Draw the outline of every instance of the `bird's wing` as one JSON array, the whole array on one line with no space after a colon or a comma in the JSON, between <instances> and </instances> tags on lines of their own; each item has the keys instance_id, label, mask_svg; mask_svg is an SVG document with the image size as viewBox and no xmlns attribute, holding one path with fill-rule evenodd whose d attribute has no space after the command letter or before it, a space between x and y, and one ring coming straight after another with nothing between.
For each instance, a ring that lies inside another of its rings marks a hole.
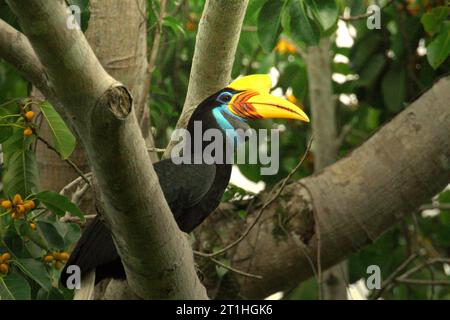
<instances>
[{"instance_id":1,"label":"bird's wing","mask_svg":"<svg viewBox=\"0 0 450 320\"><path fill-rule=\"evenodd\" d=\"M170 159L166 159L155 164L154 168L157 174L163 193L170 208L176 219L187 208L191 208L200 202L212 187L214 181L216 168L215 165L197 164L191 164L175 165Z\"/></svg>"},{"instance_id":2,"label":"bird's wing","mask_svg":"<svg viewBox=\"0 0 450 320\"><path fill-rule=\"evenodd\" d=\"M213 183L215 175L215 166L211 165L176 165L169 159L153 164L159 179L162 190L169 205L176 219L182 215L184 209L194 206L206 195ZM83 276L96 268L96 281L109 277L116 277L124 272L109 229L98 214L93 221L87 226L73 251L61 275L61 280L64 286L69 275L65 272L68 265L76 265L80 267Z\"/></svg>"}]
</instances>

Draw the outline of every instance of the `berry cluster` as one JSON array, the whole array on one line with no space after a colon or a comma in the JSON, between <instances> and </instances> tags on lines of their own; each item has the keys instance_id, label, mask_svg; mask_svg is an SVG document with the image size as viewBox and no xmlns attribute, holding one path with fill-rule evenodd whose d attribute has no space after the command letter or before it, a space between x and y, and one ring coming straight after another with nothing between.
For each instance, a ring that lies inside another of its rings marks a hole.
<instances>
[{"instance_id":1,"label":"berry cluster","mask_svg":"<svg viewBox=\"0 0 450 320\"><path fill-rule=\"evenodd\" d=\"M69 258L69 254L66 252L54 252L47 254L43 259L45 263L49 264L53 264L53 267L57 270L61 269L64 264L66 263Z\"/></svg>"},{"instance_id":2,"label":"berry cluster","mask_svg":"<svg viewBox=\"0 0 450 320\"><path fill-rule=\"evenodd\" d=\"M26 127L23 132L24 136L29 137L29 136L33 135L34 132L32 127L31 124L32 121L35 115L36 114L32 111L28 111L24 113L23 112L22 116L25 120L25 121L29 126Z\"/></svg>"},{"instance_id":3,"label":"berry cluster","mask_svg":"<svg viewBox=\"0 0 450 320\"><path fill-rule=\"evenodd\" d=\"M35 208L35 204L33 200L23 200L20 194L16 194L11 200L7 199L1 201L1 206L8 211L6 212L11 214L11 218L15 220L24 219L26 216L26 214ZM36 229L36 225L34 223L30 223L30 228Z\"/></svg>"},{"instance_id":4,"label":"berry cluster","mask_svg":"<svg viewBox=\"0 0 450 320\"><path fill-rule=\"evenodd\" d=\"M11 257L11 254L7 252L0 254L0 274L7 274L9 271L9 261Z\"/></svg>"}]
</instances>

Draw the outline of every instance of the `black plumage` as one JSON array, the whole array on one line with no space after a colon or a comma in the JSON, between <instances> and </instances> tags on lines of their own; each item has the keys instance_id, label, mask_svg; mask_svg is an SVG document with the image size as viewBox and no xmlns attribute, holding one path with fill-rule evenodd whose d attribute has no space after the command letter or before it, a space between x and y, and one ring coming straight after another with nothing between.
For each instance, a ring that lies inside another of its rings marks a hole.
<instances>
[{"instance_id":1,"label":"black plumage","mask_svg":"<svg viewBox=\"0 0 450 320\"><path fill-rule=\"evenodd\" d=\"M231 171L231 164L187 164L175 165L170 158L153 164L165 197L179 227L184 232L189 233L201 223L219 204L222 196L229 182ZM80 267L82 275L86 275L95 269L97 283L105 278L125 278L125 273L119 256L117 252L109 229L98 215L86 228L71 255L66 267L70 265L76 265ZM193 140L194 121L202 121L202 131L212 128L221 129L212 113L212 109L222 104L216 98L224 89L202 102L196 109L192 115L187 128ZM61 281L65 286L68 275L65 268L61 274ZM237 124L235 120L233 124L243 129L249 128L244 122ZM227 142L224 138L224 155ZM192 155L194 155L194 148L192 148Z\"/></svg>"}]
</instances>

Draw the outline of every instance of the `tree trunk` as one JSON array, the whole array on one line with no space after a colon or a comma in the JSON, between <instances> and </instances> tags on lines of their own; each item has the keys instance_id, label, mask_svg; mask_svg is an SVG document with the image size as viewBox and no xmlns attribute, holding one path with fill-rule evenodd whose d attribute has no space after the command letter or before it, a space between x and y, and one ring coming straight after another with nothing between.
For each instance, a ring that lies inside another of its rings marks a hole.
<instances>
[{"instance_id":1,"label":"tree trunk","mask_svg":"<svg viewBox=\"0 0 450 320\"><path fill-rule=\"evenodd\" d=\"M440 81L391 121L385 125L367 141L344 158L314 175L288 185L276 201L269 206L253 230L227 257L231 262L231 266L239 270L262 276L262 281L228 272L229 278L209 286L220 285L221 297L233 298L240 297L259 299L276 292L292 289L298 283L317 273L317 249L320 241L321 267L326 268L334 265L378 238L383 233L442 190L450 181L450 109L447 104L450 99L450 75ZM270 192L264 192L250 208L248 222L243 226L242 221L235 212L229 210L214 212L196 232L200 251L221 247L236 239L251 222L262 203L272 196ZM287 233L279 233L279 213L291 219L282 227ZM218 238L217 234L229 236L224 239Z\"/></svg>"},{"instance_id":2,"label":"tree trunk","mask_svg":"<svg viewBox=\"0 0 450 320\"><path fill-rule=\"evenodd\" d=\"M314 163L314 169L316 173L336 161L338 157L336 114L335 100L333 94L331 65L330 42L330 38L323 38L318 46L308 47L306 57L308 76L310 107L312 115L312 133L315 140L313 145ZM319 284L321 297L327 300L342 300L347 298L347 263L344 261L339 264L330 268L324 272Z\"/></svg>"},{"instance_id":3,"label":"tree trunk","mask_svg":"<svg viewBox=\"0 0 450 320\"><path fill-rule=\"evenodd\" d=\"M177 124L177 128L185 128L194 109L201 101L217 91L225 87L230 81L232 68L248 3L248 0L207 0L203 12L199 25L189 82L187 95L182 113ZM164 154L164 158L168 158L174 143L172 141Z\"/></svg>"},{"instance_id":4,"label":"tree trunk","mask_svg":"<svg viewBox=\"0 0 450 320\"><path fill-rule=\"evenodd\" d=\"M204 288L200 283L195 271L192 254L186 237L180 232L165 200L149 157L133 108L133 100L128 90L109 75L103 69L81 31L66 28L67 15L65 2L10 0L6 1L16 15L38 58L44 67L51 85L48 91L53 93L50 100L73 127L82 141L92 170L98 183L99 199L106 218L110 224L115 243L124 265L128 282L136 295L142 298L156 298L203 299L207 297Z\"/></svg>"}]
</instances>

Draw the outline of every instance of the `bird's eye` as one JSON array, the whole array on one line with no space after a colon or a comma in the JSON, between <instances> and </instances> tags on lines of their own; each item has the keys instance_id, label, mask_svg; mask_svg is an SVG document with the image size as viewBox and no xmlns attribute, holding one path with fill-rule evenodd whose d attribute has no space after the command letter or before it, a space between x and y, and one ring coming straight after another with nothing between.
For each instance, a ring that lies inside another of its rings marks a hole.
<instances>
[{"instance_id":1,"label":"bird's eye","mask_svg":"<svg viewBox=\"0 0 450 320\"><path fill-rule=\"evenodd\" d=\"M232 98L232 94L228 92L225 92L221 93L218 97L218 101L222 103L226 103L230 102Z\"/></svg>"}]
</instances>

